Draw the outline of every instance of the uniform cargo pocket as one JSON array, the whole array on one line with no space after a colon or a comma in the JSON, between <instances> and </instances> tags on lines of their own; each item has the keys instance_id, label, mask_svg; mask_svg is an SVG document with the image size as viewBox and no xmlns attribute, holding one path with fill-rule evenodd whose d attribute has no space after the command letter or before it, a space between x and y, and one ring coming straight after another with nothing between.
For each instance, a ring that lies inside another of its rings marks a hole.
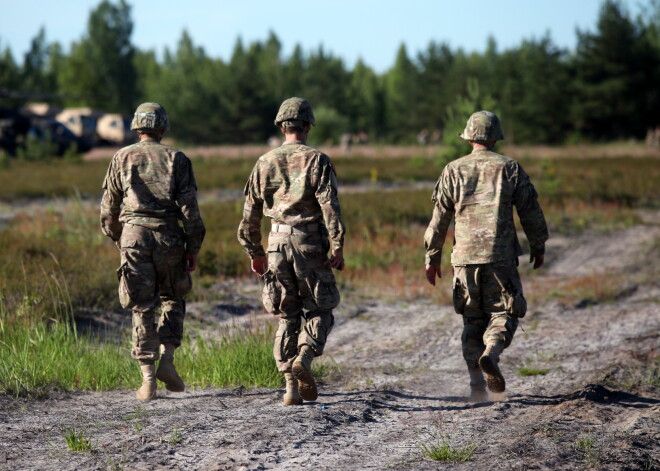
<instances>
[{"instance_id":1,"label":"uniform cargo pocket","mask_svg":"<svg viewBox=\"0 0 660 471\"><path fill-rule=\"evenodd\" d=\"M269 270L261 278L263 282L262 299L266 311L272 314L279 314L280 310L279 309L281 301L281 292L275 277L273 273Z\"/></svg>"},{"instance_id":2,"label":"uniform cargo pocket","mask_svg":"<svg viewBox=\"0 0 660 471\"><path fill-rule=\"evenodd\" d=\"M453 298L453 305L456 313L461 315L464 314L468 298L467 292L465 287L459 278L454 277Z\"/></svg>"},{"instance_id":3,"label":"uniform cargo pocket","mask_svg":"<svg viewBox=\"0 0 660 471\"><path fill-rule=\"evenodd\" d=\"M334 276L331 271L328 272L322 271L317 272L313 290L313 297L318 309L323 310L332 310L339 304L340 300L339 292L336 286L336 282Z\"/></svg>"},{"instance_id":4,"label":"uniform cargo pocket","mask_svg":"<svg viewBox=\"0 0 660 471\"><path fill-rule=\"evenodd\" d=\"M130 286L130 274L126 262L117 269L117 275L119 283L118 290L119 299L121 306L125 309L130 309L135 306L135 304L131 297Z\"/></svg>"},{"instance_id":5,"label":"uniform cargo pocket","mask_svg":"<svg viewBox=\"0 0 660 471\"><path fill-rule=\"evenodd\" d=\"M509 294L508 298L507 312L513 317L518 318L522 318L525 316L527 309L527 303L522 293L517 293L513 295Z\"/></svg>"},{"instance_id":6,"label":"uniform cargo pocket","mask_svg":"<svg viewBox=\"0 0 660 471\"><path fill-rule=\"evenodd\" d=\"M174 278L173 285L173 289L174 297L178 298L182 298L190 292L192 288L192 279L189 273L182 273L177 277Z\"/></svg>"}]
</instances>

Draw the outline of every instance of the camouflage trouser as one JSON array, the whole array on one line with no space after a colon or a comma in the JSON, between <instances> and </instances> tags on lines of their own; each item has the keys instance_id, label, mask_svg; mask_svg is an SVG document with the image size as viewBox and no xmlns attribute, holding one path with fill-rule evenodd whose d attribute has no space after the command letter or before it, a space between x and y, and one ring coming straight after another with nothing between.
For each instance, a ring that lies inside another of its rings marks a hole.
<instances>
[{"instance_id":1,"label":"camouflage trouser","mask_svg":"<svg viewBox=\"0 0 660 471\"><path fill-rule=\"evenodd\" d=\"M334 324L332 309L338 305L340 299L332 269L325 265L327 258L327 247L319 231L315 230L308 233L296 232L292 234L271 232L268 245L268 257L269 271L263 276L264 286L262 300L267 311L280 316L279 327L275 338L274 355L279 371L289 371L300 347L307 345L311 347L317 356L322 354L328 336ZM304 329L301 333L301 318L305 319Z\"/></svg>"},{"instance_id":2,"label":"camouflage trouser","mask_svg":"<svg viewBox=\"0 0 660 471\"><path fill-rule=\"evenodd\" d=\"M469 368L478 368L478 361L489 341L500 342L505 349L511 342L518 325L518 318L524 317L526 310L526 302L523 296L522 287L516 266L512 264L483 264L454 267L454 278L453 299L455 311L463 316L464 326L461 339L464 358Z\"/></svg>"},{"instance_id":3,"label":"camouflage trouser","mask_svg":"<svg viewBox=\"0 0 660 471\"><path fill-rule=\"evenodd\" d=\"M159 358L159 344L169 343L179 346L183 335L183 324L185 313L185 302L183 298L192 288L191 276L184 272L185 241L183 230L178 226L167 226L157 229L152 229L125 223L120 241L121 253L121 267L117 270L119 281L119 298L123 307L133 311L132 358L143 361L153 361ZM158 320L156 316L159 305L161 311Z\"/></svg>"}]
</instances>

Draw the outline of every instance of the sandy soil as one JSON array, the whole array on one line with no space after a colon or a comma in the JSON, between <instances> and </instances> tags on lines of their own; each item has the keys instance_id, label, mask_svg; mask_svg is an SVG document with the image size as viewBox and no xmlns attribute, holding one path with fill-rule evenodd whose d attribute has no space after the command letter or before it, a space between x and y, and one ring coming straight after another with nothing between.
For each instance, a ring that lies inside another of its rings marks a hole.
<instances>
[{"instance_id":1,"label":"sandy soil","mask_svg":"<svg viewBox=\"0 0 660 471\"><path fill-rule=\"evenodd\" d=\"M282 389L198 389L175 395L159 389L159 400L138 405L131 391L53 393L49 398L27 400L0 396L0 470L154 470L299 470L425 470L429 469L482 470L502 469L513 470L660 470L660 394L659 390L660 286L658 278L660 227L654 212L645 225L610 233L554 238L548 249L548 264L534 282L601 273L622 278L622 290L612 303L594 301L568 306L555 302L532 306L500 364L507 379L507 394L481 403L467 402L468 378L460 352L461 318L448 306L436 306L422 299L405 301L361 298L360 294L347 292L322 361L333 371L321 385L319 400L296 407L281 406ZM191 305L191 323L211 325L266 317L260 312L257 285L231 281L217 285L225 295L222 302ZM455 449L474 447L471 459L463 464L434 461L421 454L421 447L444 443ZM69 452L62 431L73 428L83 431L92 439L93 453ZM520 376L520 367L548 370L544 375ZM444 279L438 289L449 290L450 280Z\"/></svg>"}]
</instances>

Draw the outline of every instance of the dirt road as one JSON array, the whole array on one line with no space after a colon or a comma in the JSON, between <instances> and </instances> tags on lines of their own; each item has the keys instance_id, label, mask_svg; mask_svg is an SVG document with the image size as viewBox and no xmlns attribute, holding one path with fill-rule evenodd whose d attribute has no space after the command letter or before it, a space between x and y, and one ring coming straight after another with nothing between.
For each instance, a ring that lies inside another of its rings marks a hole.
<instances>
[{"instance_id":1,"label":"dirt road","mask_svg":"<svg viewBox=\"0 0 660 471\"><path fill-rule=\"evenodd\" d=\"M338 313L324 361L332 372L321 386L319 400L295 408L280 405L282 390L257 389L253 390L205 389L171 395L159 390L160 399L141 405L134 400L132 391L56 394L47 399L27 400L0 397L0 470L151 470L155 469L216 470L386 470L453 469L457 470L528 469L569 470L660 470L660 395L659 390L660 286L658 278L660 227L652 217L645 225L606 234L587 234L571 238L555 238L549 248L544 275L535 277L533 283L550 283L595 273L619 276L621 290L610 303L588 298L569 306L556 302L532 306L500 364L507 379L507 396L479 404L467 402L467 376L460 352L461 320L449 306L435 306L422 299L408 301L365 299L350 294ZM421 447L441 444L455 450L474 449L469 461L462 463L434 461L422 455ZM254 306L254 317L259 315L257 286L228 283L217 288L232 293L231 303ZM191 310L192 317L228 323L240 318L225 306L196 304ZM69 452L63 437L64 430L82 430L92 441L93 453ZM446 278L438 289L450 289ZM521 377L522 371L538 373Z\"/></svg>"}]
</instances>

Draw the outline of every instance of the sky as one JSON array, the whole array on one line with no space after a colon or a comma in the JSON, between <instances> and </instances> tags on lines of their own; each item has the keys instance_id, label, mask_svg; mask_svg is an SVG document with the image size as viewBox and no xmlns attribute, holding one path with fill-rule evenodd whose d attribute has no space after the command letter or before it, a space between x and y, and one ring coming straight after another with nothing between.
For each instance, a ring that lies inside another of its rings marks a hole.
<instances>
[{"instance_id":1,"label":"sky","mask_svg":"<svg viewBox=\"0 0 660 471\"><path fill-rule=\"evenodd\" d=\"M518 46L525 39L539 39L549 34L554 45L574 51L577 38L576 29L594 32L602 0L351 0L310 0L306 1L222 0L129 0L134 23L133 42L141 50L155 50L160 58L166 47L174 51L183 31L187 30L196 46L201 46L209 56L228 60L238 37L242 38L244 44L267 38L269 31L273 31L282 43L284 56L288 56L299 43L305 53L323 46L325 51L342 58L350 68L360 59L380 73L392 66L399 46L404 42L411 57L422 51L433 41L446 43L453 51L460 48L467 52L484 51L489 37L494 37L499 51ZM10 47L16 61L21 63L31 41L41 26L45 26L47 42L59 41L68 52L70 44L85 35L89 14L101 0L0 0L0 50ZM641 0L622 0L633 15L640 14Z\"/></svg>"}]
</instances>

